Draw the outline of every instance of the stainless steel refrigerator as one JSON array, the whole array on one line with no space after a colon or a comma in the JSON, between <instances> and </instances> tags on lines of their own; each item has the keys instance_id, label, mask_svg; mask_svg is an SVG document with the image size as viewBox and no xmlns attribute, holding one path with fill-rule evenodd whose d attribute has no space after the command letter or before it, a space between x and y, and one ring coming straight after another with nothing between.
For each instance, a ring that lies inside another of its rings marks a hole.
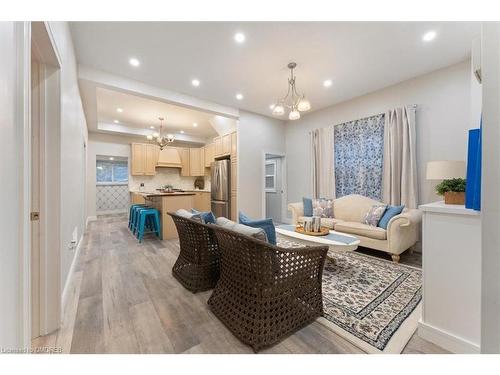
<instances>
[{"instance_id":1,"label":"stainless steel refrigerator","mask_svg":"<svg viewBox=\"0 0 500 375\"><path fill-rule=\"evenodd\" d=\"M225 159L223 160L217 160L211 164L211 210L216 217L224 217L229 218L230 214L230 160Z\"/></svg>"}]
</instances>

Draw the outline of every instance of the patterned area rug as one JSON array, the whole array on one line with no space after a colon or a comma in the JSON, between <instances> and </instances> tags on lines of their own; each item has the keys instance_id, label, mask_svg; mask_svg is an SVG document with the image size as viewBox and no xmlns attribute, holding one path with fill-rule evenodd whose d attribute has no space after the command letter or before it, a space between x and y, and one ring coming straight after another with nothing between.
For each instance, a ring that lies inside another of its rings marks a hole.
<instances>
[{"instance_id":1,"label":"patterned area rug","mask_svg":"<svg viewBox=\"0 0 500 375\"><path fill-rule=\"evenodd\" d=\"M322 323L363 350L369 353L400 353L416 330L420 313L422 274L421 270L353 252L343 252L329 251L323 273L323 288L324 318L320 318ZM283 247L295 247L302 246L279 235L278 244Z\"/></svg>"}]
</instances>

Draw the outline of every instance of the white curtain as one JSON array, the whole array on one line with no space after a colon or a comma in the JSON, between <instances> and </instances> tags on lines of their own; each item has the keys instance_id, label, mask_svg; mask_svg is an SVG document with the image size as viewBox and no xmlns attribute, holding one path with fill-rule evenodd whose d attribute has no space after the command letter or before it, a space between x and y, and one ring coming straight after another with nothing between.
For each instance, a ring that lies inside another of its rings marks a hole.
<instances>
[{"instance_id":1,"label":"white curtain","mask_svg":"<svg viewBox=\"0 0 500 375\"><path fill-rule=\"evenodd\" d=\"M384 137L383 174L382 182L383 202L392 205L399 205L403 204L408 208L416 208L418 200L417 183L416 152L415 107L414 106L398 108L390 110L385 114Z\"/></svg>"},{"instance_id":2,"label":"white curtain","mask_svg":"<svg viewBox=\"0 0 500 375\"><path fill-rule=\"evenodd\" d=\"M333 154L334 156L334 133L333 126L314 130L310 133L311 145L312 175L312 190L313 198L335 198L335 172Z\"/></svg>"}]
</instances>

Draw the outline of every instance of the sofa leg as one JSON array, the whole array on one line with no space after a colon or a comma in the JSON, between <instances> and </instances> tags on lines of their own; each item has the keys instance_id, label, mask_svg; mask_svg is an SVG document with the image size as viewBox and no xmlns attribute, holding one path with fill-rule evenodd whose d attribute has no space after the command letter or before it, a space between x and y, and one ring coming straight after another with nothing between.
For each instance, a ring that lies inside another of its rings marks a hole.
<instances>
[{"instance_id":1,"label":"sofa leg","mask_svg":"<svg viewBox=\"0 0 500 375\"><path fill-rule=\"evenodd\" d=\"M400 255L392 254L391 253L392 260L393 262L398 263L399 263L400 259Z\"/></svg>"}]
</instances>

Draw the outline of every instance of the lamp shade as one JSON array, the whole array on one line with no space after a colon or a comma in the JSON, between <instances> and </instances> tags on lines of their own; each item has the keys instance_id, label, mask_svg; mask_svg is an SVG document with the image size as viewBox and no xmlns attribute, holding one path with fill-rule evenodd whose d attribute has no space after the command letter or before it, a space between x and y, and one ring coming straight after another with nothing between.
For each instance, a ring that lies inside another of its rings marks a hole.
<instances>
[{"instance_id":1,"label":"lamp shade","mask_svg":"<svg viewBox=\"0 0 500 375\"><path fill-rule=\"evenodd\" d=\"M464 161L432 161L427 163L426 174L426 180L441 180L459 178L465 178L466 165Z\"/></svg>"}]
</instances>

